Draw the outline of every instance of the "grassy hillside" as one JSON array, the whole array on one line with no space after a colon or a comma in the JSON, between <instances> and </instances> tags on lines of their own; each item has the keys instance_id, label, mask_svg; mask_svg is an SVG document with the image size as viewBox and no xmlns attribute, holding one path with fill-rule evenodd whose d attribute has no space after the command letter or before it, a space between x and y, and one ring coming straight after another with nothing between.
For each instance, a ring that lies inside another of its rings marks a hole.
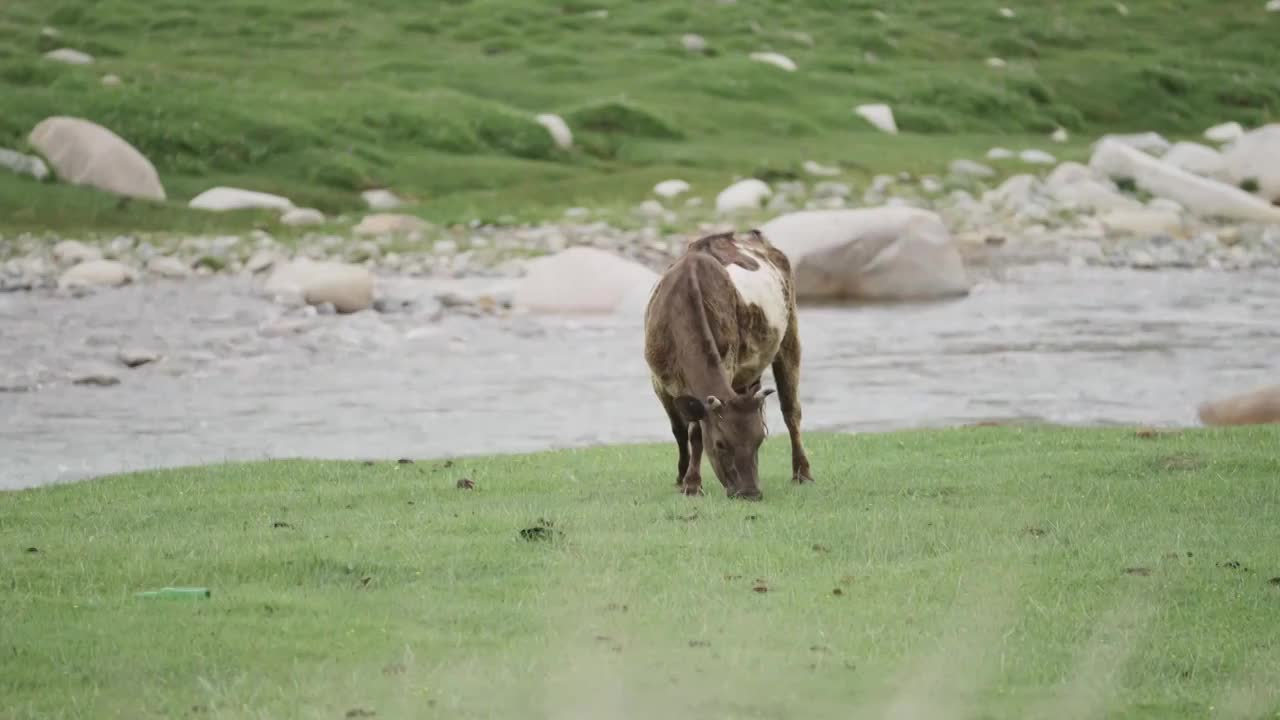
<instances>
[{"instance_id":1,"label":"grassy hillside","mask_svg":"<svg viewBox=\"0 0 1280 720\"><path fill-rule=\"evenodd\" d=\"M1276 427L1144 436L1127 430L981 429L856 436L809 436L817 485L791 487L785 435L771 437L762 454L763 503L731 502L718 492L693 500L675 494L673 449L667 444L424 463L276 462L161 471L0 496L0 639L0 715L9 718L453 718L844 717L987 718L1265 718L1280 710L1280 661L1270 632L1280 594L1274 528L1280 497ZM147 600L138 591L181 585L210 587L208 600Z\"/></svg>"},{"instance_id":2,"label":"grassy hillside","mask_svg":"<svg viewBox=\"0 0 1280 720\"><path fill-rule=\"evenodd\" d=\"M112 127L154 160L172 196L185 199L218 182L280 192L328 211L357 206L359 189L391 184L440 215L500 212L510 190L518 203L548 187L554 205L632 197L654 180L678 173L719 188L735 174L787 175L809 157L865 170L898 157L949 161L918 134L1042 138L1059 124L1075 132L1148 129L1189 134L1229 118L1255 125L1279 113L1280 15L1265 13L1260 3L1211 0L1132 0L1123 14L1111 0L1022 3L1010 19L997 12L1001 4L948 0L908 3L820 0L656 1L396 0L229 0L213 3L190 0L7 0L0 8L0 146L19 146L33 125L48 114L80 115ZM890 102L907 137L889 138L876 132L850 110L858 102ZM533 118L539 112L560 112L577 133L578 149L561 153ZM65 45L90 52L99 60L87 68L43 61L40 52ZM749 52L783 52L800 66L794 74L748 59ZM706 53L692 54L680 45L683 33L700 33L710 46ZM103 73L120 75L122 87L102 87ZM1002 70L985 65L993 55L1009 62ZM29 207L43 199L21 193Z\"/></svg>"}]
</instances>

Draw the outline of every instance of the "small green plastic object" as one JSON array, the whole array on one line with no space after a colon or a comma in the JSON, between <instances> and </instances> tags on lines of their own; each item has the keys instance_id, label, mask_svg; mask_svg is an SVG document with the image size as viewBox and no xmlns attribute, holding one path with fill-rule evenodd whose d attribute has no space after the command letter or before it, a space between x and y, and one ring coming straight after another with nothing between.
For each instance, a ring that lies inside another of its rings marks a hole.
<instances>
[{"instance_id":1,"label":"small green plastic object","mask_svg":"<svg viewBox=\"0 0 1280 720\"><path fill-rule=\"evenodd\" d=\"M134 596L141 598L170 599L203 598L209 598L211 594L209 588L195 587L166 587L157 590L147 591L138 593Z\"/></svg>"}]
</instances>

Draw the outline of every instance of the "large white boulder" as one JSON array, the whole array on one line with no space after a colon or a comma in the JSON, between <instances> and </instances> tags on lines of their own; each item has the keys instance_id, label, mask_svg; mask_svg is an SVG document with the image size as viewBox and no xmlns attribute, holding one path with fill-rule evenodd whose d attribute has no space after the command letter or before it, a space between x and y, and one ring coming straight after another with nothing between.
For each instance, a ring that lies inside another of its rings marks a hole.
<instances>
[{"instance_id":1,"label":"large white boulder","mask_svg":"<svg viewBox=\"0 0 1280 720\"><path fill-rule=\"evenodd\" d=\"M748 178L734 183L723 190L716 196L716 210L723 213L735 212L745 210L758 209L766 198L773 194L768 184L758 179Z\"/></svg>"},{"instance_id":2,"label":"large white boulder","mask_svg":"<svg viewBox=\"0 0 1280 720\"><path fill-rule=\"evenodd\" d=\"M1095 151L1105 142L1117 142L1135 149L1146 152L1163 153L1171 147L1171 143L1160 134L1153 132L1125 134L1113 134L1105 135L1092 146Z\"/></svg>"},{"instance_id":3,"label":"large white boulder","mask_svg":"<svg viewBox=\"0 0 1280 720\"><path fill-rule=\"evenodd\" d=\"M48 162L61 180L77 185L89 186L120 195L153 200L165 200L166 194L153 164L130 144L110 130L84 119L56 115L41 121L29 134L28 141Z\"/></svg>"},{"instance_id":4,"label":"large white boulder","mask_svg":"<svg viewBox=\"0 0 1280 720\"><path fill-rule=\"evenodd\" d=\"M654 193L664 198L673 198L690 190L690 186L688 182L678 179L671 179L657 183L653 189Z\"/></svg>"},{"instance_id":5,"label":"large white boulder","mask_svg":"<svg viewBox=\"0 0 1280 720\"><path fill-rule=\"evenodd\" d=\"M967 159L958 159L949 164L949 169L952 175L963 177L986 178L994 177L997 173L994 169L986 165Z\"/></svg>"},{"instance_id":6,"label":"large white boulder","mask_svg":"<svg viewBox=\"0 0 1280 720\"><path fill-rule=\"evenodd\" d=\"M364 216L353 229L353 234L366 236L375 235L388 235L407 234L426 230L430 225L424 220L414 215L393 213L377 213Z\"/></svg>"},{"instance_id":7,"label":"large white boulder","mask_svg":"<svg viewBox=\"0 0 1280 720\"><path fill-rule=\"evenodd\" d=\"M102 259L103 255L100 249L76 240L63 240L58 242L53 246L52 253L56 262L63 265L69 265Z\"/></svg>"},{"instance_id":8,"label":"large white boulder","mask_svg":"<svg viewBox=\"0 0 1280 720\"><path fill-rule=\"evenodd\" d=\"M371 210L390 210L401 206L403 202L395 193L387 189L374 189L365 191L361 194L362 198Z\"/></svg>"},{"instance_id":9,"label":"large white boulder","mask_svg":"<svg viewBox=\"0 0 1280 720\"><path fill-rule=\"evenodd\" d=\"M1132 236L1146 238L1161 235L1178 237L1183 234L1184 229L1180 214L1176 211L1147 208L1143 208L1114 210L1103 215L1099 219L1107 234L1113 236Z\"/></svg>"},{"instance_id":10,"label":"large white boulder","mask_svg":"<svg viewBox=\"0 0 1280 720\"><path fill-rule=\"evenodd\" d=\"M17 174L29 176L39 181L45 180L49 174L49 170L45 162L40 158L0 147L0 168L7 169Z\"/></svg>"},{"instance_id":11,"label":"large white boulder","mask_svg":"<svg viewBox=\"0 0 1280 720\"><path fill-rule=\"evenodd\" d=\"M1177 201L1190 212L1200 217L1214 217L1272 223L1280 221L1280 209L1234 186L1190 173L1119 142L1107 141L1099 145L1090 162L1092 168L1112 178L1130 178L1140 188L1153 195Z\"/></svg>"},{"instance_id":12,"label":"large white boulder","mask_svg":"<svg viewBox=\"0 0 1280 720\"><path fill-rule=\"evenodd\" d=\"M126 265L115 261L98 259L81 262L66 270L58 279L58 287L62 289L81 289L105 287L115 287L131 283L136 279L136 273Z\"/></svg>"},{"instance_id":13,"label":"large white boulder","mask_svg":"<svg viewBox=\"0 0 1280 720\"><path fill-rule=\"evenodd\" d=\"M324 214L319 210L312 208L293 208L284 212L281 216L280 220L283 225L290 226L306 226L323 224L326 220Z\"/></svg>"},{"instance_id":14,"label":"large white boulder","mask_svg":"<svg viewBox=\"0 0 1280 720\"><path fill-rule=\"evenodd\" d=\"M659 276L649 268L604 250L582 246L573 246L553 255L538 258L528 263L525 275L514 285L513 304L517 310L540 314L623 314L640 317Z\"/></svg>"},{"instance_id":15,"label":"large white boulder","mask_svg":"<svg viewBox=\"0 0 1280 720\"><path fill-rule=\"evenodd\" d=\"M897 134L898 130L892 109L886 103L860 105L854 108L854 112L866 120L877 129L890 134Z\"/></svg>"},{"instance_id":16,"label":"large white boulder","mask_svg":"<svg viewBox=\"0 0 1280 720\"><path fill-rule=\"evenodd\" d=\"M1112 211L1139 210L1143 207L1139 201L1120 192L1113 182L1101 177L1085 165L1071 161L1059 164L1046 178L1044 184L1046 194L1053 198L1060 207L1081 210L1087 210L1097 213Z\"/></svg>"},{"instance_id":17,"label":"large white boulder","mask_svg":"<svg viewBox=\"0 0 1280 720\"><path fill-rule=\"evenodd\" d=\"M573 145L573 138L571 130L565 121L559 115L544 113L536 116L535 120L547 130L555 144L561 149L570 149Z\"/></svg>"},{"instance_id":18,"label":"large white boulder","mask_svg":"<svg viewBox=\"0 0 1280 720\"><path fill-rule=\"evenodd\" d=\"M1239 122L1231 121L1208 128L1204 134L1205 138L1212 142L1221 144L1230 142L1236 140L1245 133L1244 128Z\"/></svg>"},{"instance_id":19,"label":"large white boulder","mask_svg":"<svg viewBox=\"0 0 1280 720\"><path fill-rule=\"evenodd\" d=\"M1218 179L1224 179L1226 166L1222 154L1215 149L1202 144L1190 142L1177 142L1161 157L1164 162L1197 175Z\"/></svg>"},{"instance_id":20,"label":"large white boulder","mask_svg":"<svg viewBox=\"0 0 1280 720\"><path fill-rule=\"evenodd\" d=\"M1265 199L1273 202L1280 201L1280 124L1271 124L1246 133L1234 142L1223 154L1224 172L1227 180L1238 185L1248 180L1258 183L1258 193Z\"/></svg>"},{"instance_id":21,"label":"large white boulder","mask_svg":"<svg viewBox=\"0 0 1280 720\"><path fill-rule=\"evenodd\" d=\"M967 295L972 286L959 252L945 224L935 212L909 207L881 207L853 209L800 211L775 218L760 228L762 233L789 257L794 271L797 300L850 299L873 301L900 301L949 298Z\"/></svg>"},{"instance_id":22,"label":"large white boulder","mask_svg":"<svg viewBox=\"0 0 1280 720\"><path fill-rule=\"evenodd\" d=\"M1051 154L1041 150L1035 149L1027 149L1019 152L1019 159L1028 164L1051 165L1056 163L1056 158Z\"/></svg>"},{"instance_id":23,"label":"large white boulder","mask_svg":"<svg viewBox=\"0 0 1280 720\"><path fill-rule=\"evenodd\" d=\"M795 62L784 55L773 52L754 52L749 55L752 60L772 65L789 72L793 72L798 69Z\"/></svg>"},{"instance_id":24,"label":"large white boulder","mask_svg":"<svg viewBox=\"0 0 1280 720\"><path fill-rule=\"evenodd\" d=\"M281 196L238 188L219 186L202 192L189 202L190 208L212 211L231 211L253 209L268 209L286 211L293 209L294 205L290 199Z\"/></svg>"},{"instance_id":25,"label":"large white boulder","mask_svg":"<svg viewBox=\"0 0 1280 720\"><path fill-rule=\"evenodd\" d=\"M93 56L84 52L70 48L60 48L45 53L44 58L50 60L67 64L80 65L85 65L92 64L94 60Z\"/></svg>"},{"instance_id":26,"label":"large white boulder","mask_svg":"<svg viewBox=\"0 0 1280 720\"><path fill-rule=\"evenodd\" d=\"M273 268L263 287L263 292L269 296L299 298L311 305L330 303L339 313L353 313L372 307L374 296L374 277L368 269L358 265L329 261L315 261L305 257L300 257L286 263L277 263Z\"/></svg>"}]
</instances>

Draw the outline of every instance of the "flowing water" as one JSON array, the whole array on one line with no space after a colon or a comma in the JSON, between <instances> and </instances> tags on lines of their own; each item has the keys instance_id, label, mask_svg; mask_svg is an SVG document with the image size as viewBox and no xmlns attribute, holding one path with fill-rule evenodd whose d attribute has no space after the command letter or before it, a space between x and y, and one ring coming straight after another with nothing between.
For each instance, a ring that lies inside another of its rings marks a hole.
<instances>
[{"instance_id":1,"label":"flowing water","mask_svg":"<svg viewBox=\"0 0 1280 720\"><path fill-rule=\"evenodd\" d=\"M36 292L0 296L0 489L21 488L131 470L260 458L424 458L669 439L668 424L649 387L639 319L432 316L432 302L400 313L314 316L272 305L243 278L214 278L134 286L77 299ZM1009 270L986 279L969 298L947 303L850 308L806 307L799 313L804 356L801 385L806 430L873 431L1025 418L1068 424L1194 425L1201 401L1274 381L1280 360L1280 271L1151 273L1047 265ZM120 347L153 350L162 360L130 370L115 359ZM107 373L121 381L109 386L72 384L71 377ZM777 435L783 426L774 401L769 420ZM423 279L415 291L429 296L439 284Z\"/></svg>"}]
</instances>

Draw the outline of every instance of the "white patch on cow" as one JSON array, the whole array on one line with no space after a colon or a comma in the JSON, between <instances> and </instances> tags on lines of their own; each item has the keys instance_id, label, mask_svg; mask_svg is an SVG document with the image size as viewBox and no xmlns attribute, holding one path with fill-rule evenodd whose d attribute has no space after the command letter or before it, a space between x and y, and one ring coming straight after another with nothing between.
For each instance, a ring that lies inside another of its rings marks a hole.
<instances>
[{"instance_id":1,"label":"white patch on cow","mask_svg":"<svg viewBox=\"0 0 1280 720\"><path fill-rule=\"evenodd\" d=\"M736 264L730 264L727 269L730 278L741 298L746 304L756 306L762 310L770 326L781 337L786 330L788 315L784 282L778 270L764 258L748 248L739 245L739 250L758 262L760 266L757 270L749 270Z\"/></svg>"}]
</instances>

